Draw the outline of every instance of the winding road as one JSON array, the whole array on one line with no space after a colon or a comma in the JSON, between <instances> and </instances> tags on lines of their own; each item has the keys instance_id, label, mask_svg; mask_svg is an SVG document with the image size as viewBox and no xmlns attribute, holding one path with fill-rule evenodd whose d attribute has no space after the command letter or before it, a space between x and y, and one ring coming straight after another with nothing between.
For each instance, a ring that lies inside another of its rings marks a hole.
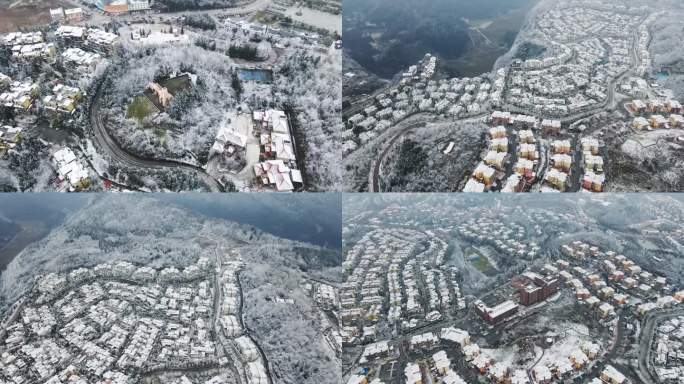
<instances>
[{"instance_id":1,"label":"winding road","mask_svg":"<svg viewBox=\"0 0 684 384\"><path fill-rule=\"evenodd\" d=\"M649 367L651 364L651 348L654 341L655 326L665 320L684 315L684 310L678 308L677 310L652 314L647 317L642 328L642 332L639 344L638 366L637 373L644 384L653 384L659 382L653 377Z\"/></svg>"},{"instance_id":2,"label":"winding road","mask_svg":"<svg viewBox=\"0 0 684 384\"><path fill-rule=\"evenodd\" d=\"M223 192L224 188L217 180L208 174L205 170L198 166L175 160L145 158L121 147L113 137L108 132L106 126L102 120L102 116L100 112L100 100L103 90L102 84L106 81L106 75L98 85L88 110L90 123L92 128L94 141L99 148L107 155L111 158L127 166L136 168L157 169L164 169L183 170L197 175L209 188L213 192Z\"/></svg>"}]
</instances>

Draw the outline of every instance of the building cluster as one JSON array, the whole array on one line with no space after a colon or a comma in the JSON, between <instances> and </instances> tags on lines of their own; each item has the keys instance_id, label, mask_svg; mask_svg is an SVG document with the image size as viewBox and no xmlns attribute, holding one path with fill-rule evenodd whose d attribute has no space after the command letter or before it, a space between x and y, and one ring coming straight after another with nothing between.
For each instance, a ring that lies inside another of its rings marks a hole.
<instances>
[{"instance_id":1,"label":"building cluster","mask_svg":"<svg viewBox=\"0 0 684 384\"><path fill-rule=\"evenodd\" d=\"M586 341L582 342L578 348L569 352L568 356L557 356L549 363L538 363L529 371L514 366L509 362L498 362L475 343L471 342L468 333L463 330L451 328L444 328L441 332L441 339L457 344L465 360L481 375L488 378L494 383L518 383L522 384L533 383L546 383L567 379L587 369L589 364L598 358L600 351L599 345Z\"/></svg>"},{"instance_id":2,"label":"building cluster","mask_svg":"<svg viewBox=\"0 0 684 384\"><path fill-rule=\"evenodd\" d=\"M69 114L73 114L77 107L83 96L80 89L76 87L72 87L61 84L57 84L52 89L52 94L44 96L42 100L42 108L51 111Z\"/></svg>"},{"instance_id":3,"label":"building cluster","mask_svg":"<svg viewBox=\"0 0 684 384\"><path fill-rule=\"evenodd\" d=\"M64 76L70 78L74 76L76 81L84 74L91 73L102 60L102 55L110 52L117 43L118 35L97 29L72 26L60 26L55 32L56 41L60 44L46 42L42 32L31 32L27 33L15 32L5 35L0 40L0 44L10 48L12 52L12 59L10 63L13 67L34 63L36 59L52 63L60 57L66 70ZM21 81L14 81L8 76L0 73L0 103L5 106L14 108L17 112L25 112L30 110L40 95L40 85L28 79ZM72 114L77 107L79 101L83 95L79 89L62 84L52 85L52 93L39 100L39 110ZM59 46L65 48L58 57Z\"/></svg>"},{"instance_id":4,"label":"building cluster","mask_svg":"<svg viewBox=\"0 0 684 384\"><path fill-rule=\"evenodd\" d=\"M303 185L302 173L297 167L297 161L293 135L288 118L284 111L271 109L263 111L255 111L253 115L254 133L260 137L260 163L254 165L253 170L258 181L262 186L270 188L280 192L287 192L295 190Z\"/></svg>"},{"instance_id":5,"label":"building cluster","mask_svg":"<svg viewBox=\"0 0 684 384\"><path fill-rule=\"evenodd\" d=\"M484 159L484 164L478 165L466 190L480 192L483 183L486 191L494 181L488 176L493 172L483 166L494 168L497 172L505 172L507 165L508 159L512 158L514 154L518 161L513 165L511 174L507 177L501 188L501 192L519 192L523 191L536 180L535 168L539 165L539 153L537 145L537 140L533 131L539 126L536 118L526 115L513 115L508 112L494 111L491 116L491 121L495 126L489 130L490 147ZM514 145L509 145L508 133L510 129L517 138L517 150ZM496 179L505 178L505 174L501 173ZM510 153L505 153L507 147Z\"/></svg>"},{"instance_id":6,"label":"building cluster","mask_svg":"<svg viewBox=\"0 0 684 384\"><path fill-rule=\"evenodd\" d=\"M681 304L684 300L684 291L672 293L673 287L669 285L666 278L647 271L632 260L611 250L602 251L597 247L578 241L561 246L561 251L571 262L560 259L556 263L556 267L559 271L558 275L565 285L573 290L578 303L595 312L601 320L605 320L613 318L618 310L629 305L633 307L637 315L642 316L654 310L671 307Z\"/></svg>"},{"instance_id":7,"label":"building cluster","mask_svg":"<svg viewBox=\"0 0 684 384\"><path fill-rule=\"evenodd\" d=\"M22 136L23 128L9 125L0 126L0 154L4 153L11 149L15 148L22 140Z\"/></svg>"},{"instance_id":8,"label":"building cluster","mask_svg":"<svg viewBox=\"0 0 684 384\"><path fill-rule=\"evenodd\" d=\"M613 251L602 251L597 247L578 241L561 246L561 252L568 260L560 259L553 263L547 263L534 272L529 271L514 279L512 285L518 291L519 303L509 299L492 306L478 300L472 303L476 313L491 325L496 325L511 318L521 310L521 305L532 307L559 292L561 283L572 290L579 305L601 324L608 326L620 310L632 307L637 315L643 315L653 310L672 307L684 302L684 291L673 292L673 287L669 286L665 277L655 275L645 270L628 258ZM591 366L603 352L601 345L585 339L577 350L567 350L566 356L555 356L552 360L537 364L531 371L532 382L543 383L570 378ZM490 376L494 382L531 382L521 374L519 378L510 368L494 362L490 357L472 353L475 347L462 350L465 356L484 375ZM661 374L667 377L677 377L681 363L679 334L675 333L675 341L668 345L668 336L660 337L654 348L657 360L662 366ZM600 379L610 383L625 383L625 376L610 365L601 372ZM669 334L677 329L680 324L676 321L661 328ZM463 340L462 332L447 332L458 336L458 340ZM466 224L461 230L470 229ZM675 348L671 356L669 348Z\"/></svg>"},{"instance_id":9,"label":"building cluster","mask_svg":"<svg viewBox=\"0 0 684 384\"><path fill-rule=\"evenodd\" d=\"M91 181L88 171L81 161L69 147L65 147L55 152L52 156L52 162L58 174L58 186L60 190L71 191L79 191L85 189L89 186Z\"/></svg>"},{"instance_id":10,"label":"building cluster","mask_svg":"<svg viewBox=\"0 0 684 384\"><path fill-rule=\"evenodd\" d=\"M654 358L653 363L656 376L661 383L678 383L684 375L684 316L679 316L665 321L657 326L653 348Z\"/></svg>"},{"instance_id":11,"label":"building cluster","mask_svg":"<svg viewBox=\"0 0 684 384\"><path fill-rule=\"evenodd\" d=\"M482 192L491 190L497 183L501 182L500 191L505 192L520 192L525 190L537 179L535 170L539 162L539 153L536 136L533 130L538 130L539 122L537 118L528 115L512 114L510 112L494 111L489 118L492 124L488 137L489 147L485 154L482 162L478 164L464 188L463 192ZM511 158L517 159L512 167L507 166ZM509 135L517 136L517 140L509 140ZM518 144L513 146L512 141ZM509 167L511 172L507 174Z\"/></svg>"},{"instance_id":12,"label":"building cluster","mask_svg":"<svg viewBox=\"0 0 684 384\"><path fill-rule=\"evenodd\" d=\"M528 306L533 306L548 299L557 293L560 287L560 282L553 269L549 270L545 269L540 273L527 271L513 281L512 286L517 290L519 298L519 303L509 299L501 302L493 306L489 306L481 300L476 300L473 304L476 313L486 321L489 325L496 325L513 317L519 312L520 305Z\"/></svg>"},{"instance_id":13,"label":"building cluster","mask_svg":"<svg viewBox=\"0 0 684 384\"><path fill-rule=\"evenodd\" d=\"M608 100L610 83L627 71L631 65L631 50L633 44L639 44L644 37L648 42L648 36L639 36L638 41L634 41L634 30L641 26L641 13L635 10L612 8L597 9L592 1L572 1L537 15L535 23L534 39L547 48L542 58L532 58L513 67L509 76L505 96L505 104L546 116L562 117L584 112L600 106Z\"/></svg>"},{"instance_id":14,"label":"building cluster","mask_svg":"<svg viewBox=\"0 0 684 384\"><path fill-rule=\"evenodd\" d=\"M583 368L576 368L579 366L583 367L594 362L593 352L597 345L589 342L583 344L579 351L574 352L569 359L569 361L557 362L551 368L546 365L537 365L532 370L533 381L526 380L521 377L518 381L512 381L515 383L527 384L528 383L551 383L569 378L577 374ZM587 382L590 384L623 384L627 383L625 376L611 365L606 365L600 373L599 377L595 377Z\"/></svg>"},{"instance_id":15,"label":"building cluster","mask_svg":"<svg viewBox=\"0 0 684 384\"><path fill-rule=\"evenodd\" d=\"M12 63L17 65L21 63L30 63L37 59L51 60L56 56L57 48L55 44L46 42L42 32L13 32L3 36L0 40L1 45L11 50L12 54Z\"/></svg>"},{"instance_id":16,"label":"building cluster","mask_svg":"<svg viewBox=\"0 0 684 384\"><path fill-rule=\"evenodd\" d=\"M658 19L663 16L662 12L650 14L639 26L638 33L638 37L636 45L637 66L636 71L637 74L642 77L648 74L652 68L652 59L649 50L649 46L651 42L651 38L649 29L654 23L658 22ZM648 87L642 86L645 84L639 84L638 89L645 89Z\"/></svg>"},{"instance_id":17,"label":"building cluster","mask_svg":"<svg viewBox=\"0 0 684 384\"><path fill-rule=\"evenodd\" d=\"M434 75L436 70L437 61L437 57L432 55L428 53L424 57L417 65L412 65L406 70L408 71L402 73L402 77L401 84L408 84L423 80L427 80L431 79Z\"/></svg>"},{"instance_id":18,"label":"building cluster","mask_svg":"<svg viewBox=\"0 0 684 384\"><path fill-rule=\"evenodd\" d=\"M531 370L522 369L513 365L510 361L497 362L489 351L482 349L475 343L471 341L467 331L451 327L441 329L440 339L447 346L456 346L469 366L475 370L481 375L495 383L549 383L570 378L589 368L592 363L597 360L601 353L601 346L587 340L583 341L576 349L568 350L565 356L557 356L545 362L536 364ZM481 302L480 309L475 302L476 311L484 311L494 324L517 310L518 305L512 301L506 301L490 309ZM450 375L450 361L443 350L432 355L432 365L440 375ZM423 335L419 338L422 343L411 341L411 348L415 350L429 350L439 347L436 338L430 338ZM418 383L425 383L421 378Z\"/></svg>"},{"instance_id":19,"label":"building cluster","mask_svg":"<svg viewBox=\"0 0 684 384\"><path fill-rule=\"evenodd\" d=\"M604 163L603 157L599 155L600 146L599 139L592 137L585 137L580 139L582 162L582 167L584 171L582 179L582 191L595 192L603 192L605 184Z\"/></svg>"},{"instance_id":20,"label":"building cluster","mask_svg":"<svg viewBox=\"0 0 684 384\"><path fill-rule=\"evenodd\" d=\"M517 160L513 167L513 172L508 177L501 191L506 193L519 192L525 191L537 178L536 169L538 168L539 160L539 153L537 144L537 140L534 133L531 129L521 129L516 132L518 146L517 155Z\"/></svg>"},{"instance_id":21,"label":"building cluster","mask_svg":"<svg viewBox=\"0 0 684 384\"><path fill-rule=\"evenodd\" d=\"M313 294L313 298L316 303L321 307L327 310L339 308L340 301L338 293L334 286L328 284L320 283L316 283L312 286Z\"/></svg>"},{"instance_id":22,"label":"building cluster","mask_svg":"<svg viewBox=\"0 0 684 384\"><path fill-rule=\"evenodd\" d=\"M436 57L429 54L427 54L425 58L425 62L421 73L421 77L424 79L430 79L434 76L436 69L437 62L437 58Z\"/></svg>"},{"instance_id":23,"label":"building cluster","mask_svg":"<svg viewBox=\"0 0 684 384\"><path fill-rule=\"evenodd\" d=\"M262 358L255 343L247 336L241 336L235 340L246 373L248 384L269 384L269 381Z\"/></svg>"},{"instance_id":24,"label":"building cluster","mask_svg":"<svg viewBox=\"0 0 684 384\"><path fill-rule=\"evenodd\" d=\"M244 265L238 251L232 250L222 256L220 260L218 286L221 300L218 315L223 337L229 340L235 350L239 352L239 358L244 370L249 384L270 384L262 356L255 342L244 332L241 321L242 315L240 311L242 296L240 285L238 279L238 274Z\"/></svg>"},{"instance_id":25,"label":"building cluster","mask_svg":"<svg viewBox=\"0 0 684 384\"><path fill-rule=\"evenodd\" d=\"M570 175L573 165L573 153L570 140L566 139L561 140L555 140L551 142L549 163L551 167L547 172L545 176L545 182L554 190L562 192L566 190L570 179Z\"/></svg>"},{"instance_id":26,"label":"building cluster","mask_svg":"<svg viewBox=\"0 0 684 384\"><path fill-rule=\"evenodd\" d=\"M55 32L55 36L60 45L67 47L73 47L103 54L109 54L118 46L120 39L117 34L109 32L96 28L89 28L77 26L59 26Z\"/></svg>"},{"instance_id":27,"label":"building cluster","mask_svg":"<svg viewBox=\"0 0 684 384\"><path fill-rule=\"evenodd\" d=\"M505 256L515 257L533 260L539 254L541 247L535 242L527 241L527 232L523 226L514 222L509 222L507 217L495 218L468 219L461 225L457 227L458 234L475 244L488 245L492 247L498 252Z\"/></svg>"},{"instance_id":28,"label":"building cluster","mask_svg":"<svg viewBox=\"0 0 684 384\"><path fill-rule=\"evenodd\" d=\"M637 98L643 98L647 97L650 89L650 85L648 83L644 78L640 77L635 77L627 77L620 82L619 89L620 93Z\"/></svg>"},{"instance_id":29,"label":"building cluster","mask_svg":"<svg viewBox=\"0 0 684 384\"><path fill-rule=\"evenodd\" d=\"M235 276L241 264L231 253L222 259L217 288L213 283L214 264L208 257L200 256L197 262L182 269L171 267L159 269L122 262L97 265L91 268L79 268L66 273L53 273L40 277L18 316L7 325L3 344L14 348L5 349L0 362L0 379L4 382L22 383L26 382L127 384L148 369L179 367L186 368L201 367L218 362L217 340L214 339L214 302L216 293L221 297L219 318L223 331L240 354L250 384L268 384L269 380L256 345L251 339L229 328L225 318L233 316L233 327L240 329L239 316L239 288Z\"/></svg>"},{"instance_id":30,"label":"building cluster","mask_svg":"<svg viewBox=\"0 0 684 384\"><path fill-rule=\"evenodd\" d=\"M404 229L400 222L410 220L401 206L387 206L369 221L372 229L348 250L343 264L348 278L340 290L340 313L345 337L356 336L356 340L345 339L345 344L363 344L358 362L362 367L349 377L347 383L383 383L389 368L400 374L406 383L454 383L475 382L472 373L476 371L481 382L530 384L569 381L582 377L593 383L628 383L628 379L619 369L605 363L605 357L614 347L618 318L633 312L641 317L649 311L673 307L684 301L684 291L676 291L665 278L645 270L623 255L578 241L560 247L561 258L531 268L513 278L503 291L490 292L483 300L473 300L471 309L492 327L510 328L514 319L523 319L558 300L571 300L589 328L601 330L601 337L570 329L567 333L549 333L538 341L544 356L530 367L521 366L515 358L500 358L512 352L477 346L468 331L455 328L440 321L449 319L449 311L439 310L439 323L430 322L432 300L430 279L426 274L440 258L441 243L432 238L432 230L421 232L411 229L417 222L411 222ZM494 212L472 214L456 218L459 225L448 225L455 219L434 218L435 224L449 234L454 231L476 245L477 257L487 257L492 265L498 264L497 254L506 248L505 254L526 259L530 248L517 250L530 233L541 235L543 226L553 222L576 221L571 213L558 218L552 211L520 207L509 209L503 208ZM678 377L681 361L680 323L674 322L660 329L664 332L653 344L653 355L660 358L663 378ZM388 340L379 337L392 327L365 318L389 318L396 307L394 321L402 320L402 327L393 328L401 334ZM534 223L532 228L518 224L522 217ZM374 289L386 283L389 291ZM416 307L418 315L407 312ZM382 227L389 223L397 223L392 227ZM365 308L358 304L366 299ZM419 296L413 296L415 286ZM420 243L419 249L410 245Z\"/></svg>"},{"instance_id":31,"label":"building cluster","mask_svg":"<svg viewBox=\"0 0 684 384\"><path fill-rule=\"evenodd\" d=\"M548 162L549 166L543 178L542 191L557 191L564 192L568 188L576 159L573 158L575 151L570 139L557 138L561 132L561 121L549 119L539 120L533 116L512 114L506 111L494 111L489 119L493 126L489 130L489 147L482 162L478 164L464 188L463 192L482 192L491 190L500 181L502 192L523 192L538 179L536 171L540 162L540 152L536 135L540 132L545 135L557 137L549 142ZM584 172L581 182L584 191L602 192L605 184L605 176L603 172L603 158L599 155L600 145L598 139L587 137L581 139L581 162L580 169ZM516 136L517 150L508 138L511 132ZM517 161L511 168L507 164L514 154ZM504 173L511 169L510 176Z\"/></svg>"},{"instance_id":32,"label":"building cluster","mask_svg":"<svg viewBox=\"0 0 684 384\"><path fill-rule=\"evenodd\" d=\"M391 231L374 231L367 234L347 252L343 266L349 273L340 290L340 316L343 334L343 342L351 344L361 342L366 339L375 340L375 325L384 317L388 320L397 321L403 310L401 304L402 294L399 282L400 278L400 272L397 265L407 259L413 247L412 241L422 237L418 232L410 231L400 234L403 239L399 238ZM419 305L415 299L417 292L409 291L407 295L407 310L419 312ZM385 300L382 295L383 291L388 293L389 307L386 314L380 313ZM389 270L391 261L395 261L393 271ZM383 281L387 275L387 282Z\"/></svg>"},{"instance_id":33,"label":"building cluster","mask_svg":"<svg viewBox=\"0 0 684 384\"><path fill-rule=\"evenodd\" d=\"M494 181L495 170L504 171L509 158L509 145L506 128L503 126L498 126L490 129L489 136L489 149L484 158L484 161L477 166L472 178L465 187L465 191L472 192L483 192L486 188L490 187Z\"/></svg>"},{"instance_id":34,"label":"building cluster","mask_svg":"<svg viewBox=\"0 0 684 384\"><path fill-rule=\"evenodd\" d=\"M150 10L150 0L94 0L94 3L98 9L108 14L115 15L125 14L131 12L137 12Z\"/></svg>"},{"instance_id":35,"label":"building cluster","mask_svg":"<svg viewBox=\"0 0 684 384\"><path fill-rule=\"evenodd\" d=\"M458 78L435 80L425 74L432 73L434 55L425 60L426 64L420 72L417 67L413 67L406 73L402 83L386 93L377 95L371 104L361 112L350 117L346 123L347 129L343 133L343 154L351 152L357 148L358 144L367 142L391 126L409 115L419 112L428 112L462 118L477 116L487 112L490 108L500 104L501 96L505 82L506 70L502 69L488 77ZM414 75L407 76L410 72Z\"/></svg>"},{"instance_id":36,"label":"building cluster","mask_svg":"<svg viewBox=\"0 0 684 384\"><path fill-rule=\"evenodd\" d=\"M86 51L80 48L67 48L62 54L63 63L70 68L75 68L79 73L84 74L91 73L102 60L102 56L98 53Z\"/></svg>"},{"instance_id":37,"label":"building cluster","mask_svg":"<svg viewBox=\"0 0 684 384\"><path fill-rule=\"evenodd\" d=\"M340 308L339 292L336 286L318 281L312 280L310 281L305 279L299 284L303 289L309 293L320 312L321 322L320 327L325 341L331 350L335 352L336 356L341 356L343 352L343 341L342 334L340 330L339 323L334 321L325 314L330 311L337 312ZM285 303L294 304L294 299L282 299Z\"/></svg>"},{"instance_id":38,"label":"building cluster","mask_svg":"<svg viewBox=\"0 0 684 384\"><path fill-rule=\"evenodd\" d=\"M254 166L254 173L263 186L266 186L280 192L290 192L295 189L296 183L301 185L303 181L301 177L301 172L286 165L283 160L266 160Z\"/></svg>"},{"instance_id":39,"label":"building cluster","mask_svg":"<svg viewBox=\"0 0 684 384\"><path fill-rule=\"evenodd\" d=\"M220 305L219 323L224 336L231 339L237 338L242 335L243 331L242 325L239 319L240 314L239 312L241 296L237 280L237 274L241 264L230 261L222 264L222 271L219 279L222 301Z\"/></svg>"},{"instance_id":40,"label":"building cluster","mask_svg":"<svg viewBox=\"0 0 684 384\"><path fill-rule=\"evenodd\" d=\"M83 10L79 7L65 9L61 7L54 9L50 9L50 15L53 22L57 22L62 23L62 22L71 23L78 23L82 21L84 17Z\"/></svg>"},{"instance_id":41,"label":"building cluster","mask_svg":"<svg viewBox=\"0 0 684 384\"><path fill-rule=\"evenodd\" d=\"M546 276L536 273L527 271L523 274L520 282L519 289L520 303L526 306L533 305L546 300L558 292L560 283L558 278L553 276Z\"/></svg>"},{"instance_id":42,"label":"building cluster","mask_svg":"<svg viewBox=\"0 0 684 384\"><path fill-rule=\"evenodd\" d=\"M7 76L4 83L0 77L0 102L3 106L12 108L19 112L25 112L31 109L34 105L40 94L40 89L39 85L28 80L22 82L18 81L12 81ZM57 84L51 88L52 93L43 97L40 101L40 110L72 114L76 109L83 96L80 89L62 84Z\"/></svg>"},{"instance_id":43,"label":"building cluster","mask_svg":"<svg viewBox=\"0 0 684 384\"><path fill-rule=\"evenodd\" d=\"M679 101L670 99L663 100L653 99L645 101L640 99L636 99L628 103L628 109L636 116L632 122L632 127L637 131L657 129L684 128L684 117L682 114L684 110Z\"/></svg>"},{"instance_id":44,"label":"building cluster","mask_svg":"<svg viewBox=\"0 0 684 384\"><path fill-rule=\"evenodd\" d=\"M512 361L498 361L494 358L495 352L482 348L472 340L468 332L462 329L447 326L436 333L428 332L412 336L406 345L410 352L429 356L420 363L408 362L404 368L404 383L419 384L433 382L463 384L467 382L458 374L454 359L462 359L467 365L488 382L525 384L536 383L548 383L565 380L582 373L592 366L602 354L601 346L587 340L581 342L576 349L568 350L567 356L556 356L548 362L537 364L530 370L514 365ZM395 348L386 341L368 344L363 352L364 359L375 360L391 357L396 353ZM601 378L620 379L620 373L608 365L601 374ZM355 374L348 379L347 384L369 383L367 374ZM513 307L513 304L506 304L506 311ZM440 348L456 351L457 355ZM378 378L370 382L382 383ZM425 370L421 369L421 364L427 366ZM624 382L624 376L622 381L614 381L620 383Z\"/></svg>"},{"instance_id":45,"label":"building cluster","mask_svg":"<svg viewBox=\"0 0 684 384\"><path fill-rule=\"evenodd\" d=\"M340 288L340 313L343 343L350 344L375 341L377 328L388 322L401 325L402 329L410 330L418 326L439 320L460 309L465 309L466 305L456 278L456 270L444 265L444 256L447 245L444 241L417 231L396 229L373 231L365 235L347 254L343 265L348 274L347 278ZM409 258L419 241L424 241L428 247L414 257Z\"/></svg>"}]
</instances>

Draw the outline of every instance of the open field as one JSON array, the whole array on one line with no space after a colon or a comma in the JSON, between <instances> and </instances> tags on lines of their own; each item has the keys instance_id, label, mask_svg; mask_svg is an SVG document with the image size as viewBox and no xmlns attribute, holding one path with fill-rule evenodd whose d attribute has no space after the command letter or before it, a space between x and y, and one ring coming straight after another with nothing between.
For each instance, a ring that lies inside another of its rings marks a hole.
<instances>
[{"instance_id":1,"label":"open field","mask_svg":"<svg viewBox=\"0 0 684 384\"><path fill-rule=\"evenodd\" d=\"M126 117L129 118L135 118L140 121L141 121L146 117L158 111L157 110L153 103L145 96L136 96L133 101L128 107Z\"/></svg>"},{"instance_id":2,"label":"open field","mask_svg":"<svg viewBox=\"0 0 684 384\"><path fill-rule=\"evenodd\" d=\"M285 15L297 21L333 32L340 34L342 30L342 20L339 16L317 10L304 7L291 7L286 10Z\"/></svg>"},{"instance_id":3,"label":"open field","mask_svg":"<svg viewBox=\"0 0 684 384\"><path fill-rule=\"evenodd\" d=\"M465 250L465 257L478 271L483 273L489 276L493 276L498 272L496 268L491 263L487 257L479 250L473 247L470 247Z\"/></svg>"},{"instance_id":4,"label":"open field","mask_svg":"<svg viewBox=\"0 0 684 384\"><path fill-rule=\"evenodd\" d=\"M61 0L22 0L14 1L0 0L0 33L6 33L14 31L20 28L37 25L49 24L50 20L49 9L62 6L67 7L73 6L69 2Z\"/></svg>"}]
</instances>

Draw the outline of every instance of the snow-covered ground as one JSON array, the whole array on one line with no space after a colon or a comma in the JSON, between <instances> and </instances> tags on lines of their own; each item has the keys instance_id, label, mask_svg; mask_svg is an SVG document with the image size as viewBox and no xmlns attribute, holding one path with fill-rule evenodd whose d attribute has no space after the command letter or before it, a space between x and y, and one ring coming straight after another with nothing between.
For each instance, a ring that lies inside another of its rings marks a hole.
<instances>
[{"instance_id":1,"label":"snow-covered ground","mask_svg":"<svg viewBox=\"0 0 684 384\"><path fill-rule=\"evenodd\" d=\"M84 208L70 215L65 222L40 241L31 245L14 258L0 277L0 294L5 305L15 301L30 287L36 276L52 272L65 272L77 268L117 261L124 261L156 267L175 266L179 268L195 263L199 256L213 257L214 249L239 249L246 266L240 277L243 291L245 321L251 333L263 349L271 371L277 373L273 378L273 383L333 383L341 374L340 361L322 336L323 328L319 311L308 294L298 286L305 277L334 278L336 268L327 267L331 251L306 243L283 239L260 231L250 226L218 219L212 219L156 199L127 195L101 195L92 197L92 201ZM294 300L294 304L275 303L271 300L279 295ZM276 204L277 200L264 199L259 204Z\"/></svg>"},{"instance_id":2,"label":"snow-covered ground","mask_svg":"<svg viewBox=\"0 0 684 384\"><path fill-rule=\"evenodd\" d=\"M285 15L299 22L340 34L342 33L342 17L339 15L335 15L317 10L304 7L290 7L285 11Z\"/></svg>"}]
</instances>

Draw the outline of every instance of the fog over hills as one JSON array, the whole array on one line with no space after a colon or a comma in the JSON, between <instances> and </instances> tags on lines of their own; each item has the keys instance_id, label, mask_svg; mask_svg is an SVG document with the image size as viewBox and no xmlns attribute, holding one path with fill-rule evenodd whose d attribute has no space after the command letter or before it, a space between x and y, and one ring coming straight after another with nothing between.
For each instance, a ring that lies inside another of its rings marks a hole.
<instances>
[{"instance_id":1,"label":"fog over hills","mask_svg":"<svg viewBox=\"0 0 684 384\"><path fill-rule=\"evenodd\" d=\"M488 33L492 32L492 43L488 50L494 49L497 54L487 53L493 57L476 66L459 63L446 64L446 68L455 74L459 73L471 75L479 71L484 72L489 71L497 56L506 52L513 42L524 19L525 11L537 2L533 0L485 0L476 2L464 0L409 1L405 0L390 1L382 0L344 0L344 35L345 51L363 67L382 78L391 78L398 72L413 64L427 53L436 54L445 61L456 60L465 56L481 46L475 35L470 36L470 26L490 27L497 21Z\"/></svg>"}]
</instances>

